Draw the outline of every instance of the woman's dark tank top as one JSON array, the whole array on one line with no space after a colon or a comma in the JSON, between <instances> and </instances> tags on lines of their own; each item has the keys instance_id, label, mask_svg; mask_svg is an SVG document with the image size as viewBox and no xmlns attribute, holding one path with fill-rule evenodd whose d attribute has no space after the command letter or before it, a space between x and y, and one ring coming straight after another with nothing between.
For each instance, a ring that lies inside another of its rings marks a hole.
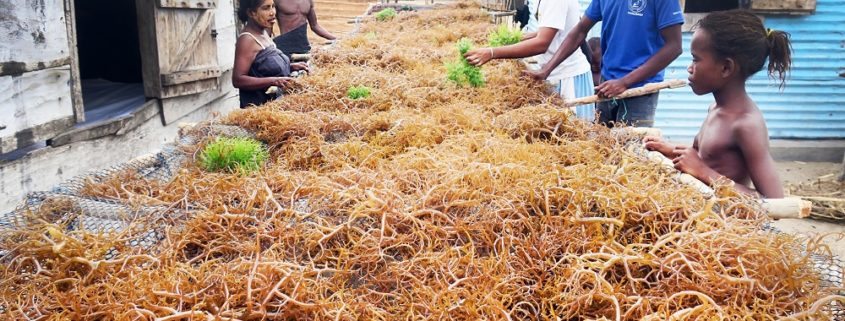
<instances>
[{"instance_id":1,"label":"woman's dark tank top","mask_svg":"<svg viewBox=\"0 0 845 321\"><path fill-rule=\"evenodd\" d=\"M258 52L249 69L248 76L259 78L270 77L286 77L290 76L290 60L286 55L273 44L265 47L256 37L249 33L245 32L239 36L247 35L251 36L263 49ZM266 94L267 87L259 90L248 90L240 89L240 107L243 108L253 105L261 105L273 99L276 94Z\"/></svg>"}]
</instances>

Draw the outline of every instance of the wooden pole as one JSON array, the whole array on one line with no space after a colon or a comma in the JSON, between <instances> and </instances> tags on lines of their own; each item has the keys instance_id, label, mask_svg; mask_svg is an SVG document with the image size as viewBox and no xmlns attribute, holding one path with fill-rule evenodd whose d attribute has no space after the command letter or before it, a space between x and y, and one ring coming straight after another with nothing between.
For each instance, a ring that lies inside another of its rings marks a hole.
<instances>
[{"instance_id":1,"label":"wooden pole","mask_svg":"<svg viewBox=\"0 0 845 321\"><path fill-rule=\"evenodd\" d=\"M291 54L291 61L297 61L295 62L304 61L309 61L310 59L310 55L308 54Z\"/></svg>"},{"instance_id":2,"label":"wooden pole","mask_svg":"<svg viewBox=\"0 0 845 321\"><path fill-rule=\"evenodd\" d=\"M789 197L780 199L761 199L760 204L770 218L776 219L791 218L809 218L812 207L812 202L796 197ZM708 185L691 175L678 171L671 160L659 152L655 151L646 151L642 144L634 143L629 146L629 150L637 154L644 155L650 161L654 163L659 164L663 167L677 172L676 180L686 185L693 187L706 197L711 198L715 196L714 190ZM643 136L660 136L660 131L652 129L628 128L628 131L636 135Z\"/></svg>"},{"instance_id":3,"label":"wooden pole","mask_svg":"<svg viewBox=\"0 0 845 321\"><path fill-rule=\"evenodd\" d=\"M786 197L788 198L776 199L761 199L761 204L767 212L768 216L775 219L788 218L808 218L812 209L812 202L803 199L799 197Z\"/></svg>"},{"instance_id":4,"label":"wooden pole","mask_svg":"<svg viewBox=\"0 0 845 321\"><path fill-rule=\"evenodd\" d=\"M564 101L564 106L569 107L595 103L615 99L620 99L641 96L657 92L663 89L672 89L684 87L687 85L687 80L674 79L656 83L651 83L641 87L629 89L618 96L612 98L602 97L595 95L568 100Z\"/></svg>"}]
</instances>

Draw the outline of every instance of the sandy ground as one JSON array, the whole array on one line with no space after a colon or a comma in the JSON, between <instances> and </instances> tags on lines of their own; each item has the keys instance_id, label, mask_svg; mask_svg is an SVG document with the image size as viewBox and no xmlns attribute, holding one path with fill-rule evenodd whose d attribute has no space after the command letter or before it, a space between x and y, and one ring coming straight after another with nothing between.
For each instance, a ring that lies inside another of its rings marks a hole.
<instances>
[{"instance_id":1,"label":"sandy ground","mask_svg":"<svg viewBox=\"0 0 845 321\"><path fill-rule=\"evenodd\" d=\"M826 237L825 242L830 248L832 252L841 258L845 260L845 233L845 222L837 223L833 223L809 219L785 219L774 222L774 226L783 231L811 237L829 233L840 234ZM800 184L810 184L820 179L824 180L828 180L839 175L843 165L840 163L814 163L792 162L779 162L777 165L780 177L788 188ZM840 184L838 190L829 190L824 192L831 193L845 194ZM843 198L845 195L841 195L838 197Z\"/></svg>"}]
</instances>

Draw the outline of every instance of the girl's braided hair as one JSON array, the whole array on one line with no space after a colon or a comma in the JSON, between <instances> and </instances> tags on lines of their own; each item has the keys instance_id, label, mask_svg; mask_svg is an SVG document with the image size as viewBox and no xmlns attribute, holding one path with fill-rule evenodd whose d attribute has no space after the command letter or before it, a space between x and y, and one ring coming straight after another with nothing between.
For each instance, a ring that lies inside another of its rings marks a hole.
<instances>
[{"instance_id":1,"label":"girl's braided hair","mask_svg":"<svg viewBox=\"0 0 845 321\"><path fill-rule=\"evenodd\" d=\"M748 10L740 10L719 11L711 13L699 21L699 27L707 31L710 36L713 50L720 58L731 58L735 60L743 77L748 78L762 69L763 65L768 57L768 75L773 78L777 75L782 89L785 85L785 81L792 64L791 58L792 51L789 33L777 30L766 29L760 19Z\"/></svg>"}]
</instances>

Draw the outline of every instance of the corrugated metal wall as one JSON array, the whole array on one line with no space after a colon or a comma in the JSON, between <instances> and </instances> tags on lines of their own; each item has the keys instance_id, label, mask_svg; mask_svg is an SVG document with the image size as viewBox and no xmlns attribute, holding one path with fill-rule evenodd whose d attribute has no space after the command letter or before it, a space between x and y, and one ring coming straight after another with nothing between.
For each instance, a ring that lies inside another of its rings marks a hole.
<instances>
[{"instance_id":1,"label":"corrugated metal wall","mask_svg":"<svg viewBox=\"0 0 845 321\"><path fill-rule=\"evenodd\" d=\"M815 14L804 16L764 15L766 27L790 32L792 36L794 55L794 68L783 92L778 89L777 82L768 78L765 69L748 81L748 92L764 113L771 138L791 138L816 139L845 138L845 78L839 76L839 72L845 65L845 0L819 0ZM688 87L680 89L661 91L655 126L660 128L669 139L679 142L691 142L706 114L708 106L713 103L712 95L696 96ZM666 69L666 78L686 79L688 75L686 69L691 60L689 45L692 33L683 33L684 53ZM586 8L590 0L581 0L582 7Z\"/></svg>"}]
</instances>

